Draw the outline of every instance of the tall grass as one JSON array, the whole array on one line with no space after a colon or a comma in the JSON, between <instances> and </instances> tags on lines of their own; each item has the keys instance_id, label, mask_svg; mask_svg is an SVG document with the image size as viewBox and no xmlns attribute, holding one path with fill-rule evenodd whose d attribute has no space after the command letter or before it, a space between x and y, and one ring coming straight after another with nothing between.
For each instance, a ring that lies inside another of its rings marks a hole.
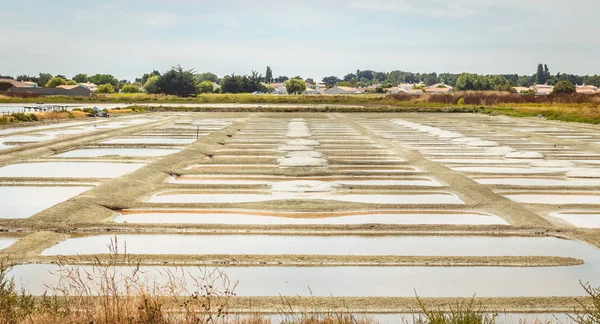
<instances>
[{"instance_id":1,"label":"tall grass","mask_svg":"<svg viewBox=\"0 0 600 324\"><path fill-rule=\"evenodd\" d=\"M442 310L430 310L424 302L416 295L417 302L422 313L422 314L414 316L414 324L492 324L496 323L497 317L497 313L490 313L483 311L481 303L476 302L474 295L470 300L460 302L454 307L450 307L450 311Z\"/></svg>"},{"instance_id":2,"label":"tall grass","mask_svg":"<svg viewBox=\"0 0 600 324\"><path fill-rule=\"evenodd\" d=\"M261 314L245 315L230 315L230 306L237 283L232 281L221 270L202 268L201 275L193 276L181 269L161 272L160 276L167 279L161 284L151 279L139 268L139 263L119 251L116 239L109 246L110 257L105 262L93 258L91 267L69 266L59 261L59 269L56 274L60 279L56 287L48 287L52 293L36 297L18 289L13 278L8 277L9 263L0 260L0 324L41 323L71 323L118 324L147 323L151 324L192 323L222 324L226 323L245 324L261 324L272 323L274 319ZM412 318L415 324L490 324L498 322L497 313L488 313L474 297L458 303L449 309L431 310L422 299L417 296L416 300L421 312ZM375 324L375 320L367 316L355 316L352 309L324 311L307 306L298 311L286 298L281 297L281 308L277 323L294 324ZM573 322L583 324L600 323L600 290L585 283L584 288L591 300L582 300L579 309L582 313L570 316ZM404 321L398 316L398 323Z\"/></svg>"}]
</instances>

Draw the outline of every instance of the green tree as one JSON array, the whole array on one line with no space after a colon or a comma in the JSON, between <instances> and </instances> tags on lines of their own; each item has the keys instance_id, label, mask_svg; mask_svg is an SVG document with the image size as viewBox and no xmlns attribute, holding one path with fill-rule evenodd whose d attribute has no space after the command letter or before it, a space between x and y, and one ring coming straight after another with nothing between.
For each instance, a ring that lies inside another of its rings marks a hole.
<instances>
[{"instance_id":1,"label":"green tree","mask_svg":"<svg viewBox=\"0 0 600 324\"><path fill-rule=\"evenodd\" d=\"M327 85L334 85L341 81L338 77L334 76L330 76L328 77L324 77L322 80L323 83Z\"/></svg>"},{"instance_id":2,"label":"green tree","mask_svg":"<svg viewBox=\"0 0 600 324\"><path fill-rule=\"evenodd\" d=\"M118 89L119 82L117 78L116 79L113 75L107 74L97 74L90 77L89 76L89 81L93 83L98 85L105 84L109 84L113 85L114 88L115 86L115 92L117 88Z\"/></svg>"},{"instance_id":3,"label":"green tree","mask_svg":"<svg viewBox=\"0 0 600 324\"><path fill-rule=\"evenodd\" d=\"M161 76L158 83L161 92L168 95L175 95L181 97L189 97L197 93L197 88L195 80L195 70L184 70L180 65L173 67Z\"/></svg>"},{"instance_id":4,"label":"green tree","mask_svg":"<svg viewBox=\"0 0 600 324\"><path fill-rule=\"evenodd\" d=\"M116 93L115 88L112 84L108 83L106 83L98 86L98 90L97 88L96 93Z\"/></svg>"},{"instance_id":5,"label":"green tree","mask_svg":"<svg viewBox=\"0 0 600 324\"><path fill-rule=\"evenodd\" d=\"M270 66L267 66L266 69L265 77L265 81L268 85L268 83L273 83L273 74L272 70Z\"/></svg>"},{"instance_id":6,"label":"green tree","mask_svg":"<svg viewBox=\"0 0 600 324\"><path fill-rule=\"evenodd\" d=\"M571 82L567 81L560 81L554 86L553 91L554 94L571 94L576 92L576 88L575 87Z\"/></svg>"},{"instance_id":7,"label":"green tree","mask_svg":"<svg viewBox=\"0 0 600 324\"><path fill-rule=\"evenodd\" d=\"M77 85L77 82L73 80L66 80L66 85Z\"/></svg>"},{"instance_id":8,"label":"green tree","mask_svg":"<svg viewBox=\"0 0 600 324\"><path fill-rule=\"evenodd\" d=\"M544 66L544 65L540 63L538 66L536 74L536 80L535 80L537 84L545 84L547 79L547 66L545 71Z\"/></svg>"},{"instance_id":9,"label":"green tree","mask_svg":"<svg viewBox=\"0 0 600 324\"><path fill-rule=\"evenodd\" d=\"M114 93L116 92L114 87L112 84L108 84L102 84L97 87L97 89L96 93L100 93L109 94Z\"/></svg>"},{"instance_id":10,"label":"green tree","mask_svg":"<svg viewBox=\"0 0 600 324\"><path fill-rule=\"evenodd\" d=\"M343 79L343 81L348 82L349 82L354 78L356 78L356 74L355 74L349 73L351 74L346 74Z\"/></svg>"},{"instance_id":11,"label":"green tree","mask_svg":"<svg viewBox=\"0 0 600 324\"><path fill-rule=\"evenodd\" d=\"M460 75L459 75L456 81L455 88L460 91L477 90L478 85L477 84L478 82L476 74L464 73Z\"/></svg>"},{"instance_id":12,"label":"green tree","mask_svg":"<svg viewBox=\"0 0 600 324\"><path fill-rule=\"evenodd\" d=\"M305 78L305 83L309 84L313 84L314 86L315 82L313 78L307 78L306 80Z\"/></svg>"},{"instance_id":13,"label":"green tree","mask_svg":"<svg viewBox=\"0 0 600 324\"><path fill-rule=\"evenodd\" d=\"M286 89L289 94L296 93L302 93L305 89L306 91L306 84L303 80L294 78L293 79L287 80L285 84Z\"/></svg>"},{"instance_id":14,"label":"green tree","mask_svg":"<svg viewBox=\"0 0 600 324\"><path fill-rule=\"evenodd\" d=\"M149 78L150 78L153 76L161 76L160 72L159 72L156 70L155 70L150 73L145 73L139 81L140 82L145 85Z\"/></svg>"},{"instance_id":15,"label":"green tree","mask_svg":"<svg viewBox=\"0 0 600 324\"><path fill-rule=\"evenodd\" d=\"M50 74L46 73L39 73L39 75L38 86L43 87L54 77Z\"/></svg>"},{"instance_id":16,"label":"green tree","mask_svg":"<svg viewBox=\"0 0 600 324\"><path fill-rule=\"evenodd\" d=\"M127 85L123 85L122 89L121 87L121 92L124 93L136 93L140 92L140 90L138 86L131 84L125 84Z\"/></svg>"},{"instance_id":17,"label":"green tree","mask_svg":"<svg viewBox=\"0 0 600 324\"><path fill-rule=\"evenodd\" d=\"M144 86L145 91L150 94L156 94L161 92L159 91L161 91L159 86L160 76L156 75L149 77L145 83Z\"/></svg>"},{"instance_id":18,"label":"green tree","mask_svg":"<svg viewBox=\"0 0 600 324\"><path fill-rule=\"evenodd\" d=\"M290 79L286 76L278 76L278 77L273 79L274 82L277 83L282 83Z\"/></svg>"},{"instance_id":19,"label":"green tree","mask_svg":"<svg viewBox=\"0 0 600 324\"><path fill-rule=\"evenodd\" d=\"M196 82L199 83L203 82L204 81L209 81L214 83L218 83L219 81L219 79L217 75L213 73L209 72L204 72L206 73L197 74L196 77Z\"/></svg>"},{"instance_id":20,"label":"green tree","mask_svg":"<svg viewBox=\"0 0 600 324\"><path fill-rule=\"evenodd\" d=\"M12 83L4 81L1 81L0 84L0 91L7 91L13 87Z\"/></svg>"},{"instance_id":21,"label":"green tree","mask_svg":"<svg viewBox=\"0 0 600 324\"><path fill-rule=\"evenodd\" d=\"M46 89L47 88L55 88L58 86L67 84L67 80L63 79L65 78L57 77L55 77L51 79L45 84Z\"/></svg>"},{"instance_id":22,"label":"green tree","mask_svg":"<svg viewBox=\"0 0 600 324\"><path fill-rule=\"evenodd\" d=\"M84 83L88 82L88 78L87 74L80 73L78 74L77 74L72 78L75 82L80 83Z\"/></svg>"},{"instance_id":23,"label":"green tree","mask_svg":"<svg viewBox=\"0 0 600 324\"><path fill-rule=\"evenodd\" d=\"M198 84L198 93L212 93L214 88L214 83L210 81L203 81Z\"/></svg>"}]
</instances>

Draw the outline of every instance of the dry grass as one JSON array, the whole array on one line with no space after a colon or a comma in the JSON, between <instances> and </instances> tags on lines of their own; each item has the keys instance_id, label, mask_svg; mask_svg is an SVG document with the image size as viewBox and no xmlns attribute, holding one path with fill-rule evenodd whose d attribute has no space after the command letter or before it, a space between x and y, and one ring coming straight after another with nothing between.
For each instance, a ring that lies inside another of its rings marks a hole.
<instances>
[{"instance_id":1,"label":"dry grass","mask_svg":"<svg viewBox=\"0 0 600 324\"><path fill-rule=\"evenodd\" d=\"M199 276L191 276L182 270L164 271L158 275L166 280L163 284L150 280L135 261L125 253L119 253L116 238L109 247L111 259L105 262L95 259L93 267L84 269L59 263L59 270L55 273L60 279L56 287L50 287L53 294L35 297L17 289L14 280L7 277L7 264L0 261L0 324L35 323L68 323L121 324L142 323L159 324L182 323L211 323L260 324L275 323L298 324L376 324L376 320L368 316L352 315L352 309L339 310L339 305L331 310L314 309L309 306L295 308L287 298L281 296L281 306L278 314L274 317L261 314L240 315L230 314L230 302L235 296L236 283L229 280L226 274L219 270L203 268ZM420 312L413 316L413 322L419 324L491 324L497 322L497 314L488 312L473 298L458 302L455 307L433 310L417 296L417 302ZM598 323L600 318L600 289L595 289L588 285L583 285L593 303L582 300L579 311L583 309L585 313L571 317L574 322L584 324ZM399 315L399 322L403 321Z\"/></svg>"},{"instance_id":2,"label":"dry grass","mask_svg":"<svg viewBox=\"0 0 600 324\"><path fill-rule=\"evenodd\" d=\"M67 119L80 118L84 118L86 117L86 113L79 111L74 111L68 112L64 111L62 112L43 112L35 113L35 115L39 118L37 119L41 121L44 120L52 120Z\"/></svg>"},{"instance_id":3,"label":"dry grass","mask_svg":"<svg viewBox=\"0 0 600 324\"><path fill-rule=\"evenodd\" d=\"M17 323L84 323L107 324L154 323L158 324L181 323L227 323L254 324L271 323L271 319L263 315L229 315L229 302L235 295L234 291L237 283L230 281L226 274L218 269L202 268L199 276L192 276L181 269L161 272L159 276L167 280L163 283L152 280L126 252L122 254L117 250L118 243L115 239L109 247L111 258L106 263L96 259L91 268L84 268L59 264L59 270L55 273L60 279L56 287L49 287L53 294L35 297L18 290L13 279L7 277L8 265L4 262L0 263L0 324ZM363 324L375 323L369 319L359 319L351 315L339 313L307 313L281 314L284 323Z\"/></svg>"},{"instance_id":4,"label":"dry grass","mask_svg":"<svg viewBox=\"0 0 600 324\"><path fill-rule=\"evenodd\" d=\"M132 113L135 111L132 109L112 109L108 110L108 113L112 115L125 114Z\"/></svg>"}]
</instances>

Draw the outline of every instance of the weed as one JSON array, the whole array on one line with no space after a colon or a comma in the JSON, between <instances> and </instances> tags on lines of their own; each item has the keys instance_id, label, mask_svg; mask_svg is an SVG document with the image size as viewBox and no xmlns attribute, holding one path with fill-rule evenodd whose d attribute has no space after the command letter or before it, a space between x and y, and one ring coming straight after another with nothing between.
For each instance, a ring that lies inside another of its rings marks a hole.
<instances>
[{"instance_id":1,"label":"weed","mask_svg":"<svg viewBox=\"0 0 600 324\"><path fill-rule=\"evenodd\" d=\"M465 300L459 303L454 307L450 307L449 311L438 310L434 311L429 310L423 301L416 295L417 302L422 313L422 314L414 317L414 323L419 324L491 324L496 323L497 315L496 313L489 314L482 309L481 303L477 303L474 295L470 300Z\"/></svg>"},{"instance_id":2,"label":"weed","mask_svg":"<svg viewBox=\"0 0 600 324\"><path fill-rule=\"evenodd\" d=\"M591 299L591 304L583 300L579 300L578 302L583 312L579 313L575 315L569 315L570 319L579 324L595 324L600 323L600 288L594 288L588 283L584 283L580 282L581 285L590 299Z\"/></svg>"}]
</instances>

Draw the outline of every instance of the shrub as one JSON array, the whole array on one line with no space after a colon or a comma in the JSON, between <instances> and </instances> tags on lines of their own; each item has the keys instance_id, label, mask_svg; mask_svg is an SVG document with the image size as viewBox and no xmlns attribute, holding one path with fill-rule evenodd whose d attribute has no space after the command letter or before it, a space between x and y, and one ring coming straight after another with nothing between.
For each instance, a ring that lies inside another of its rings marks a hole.
<instances>
[{"instance_id":1,"label":"shrub","mask_svg":"<svg viewBox=\"0 0 600 324\"><path fill-rule=\"evenodd\" d=\"M106 94L115 93L115 91L114 87L110 84L103 84L99 85L96 92L99 93L104 93Z\"/></svg>"},{"instance_id":2,"label":"shrub","mask_svg":"<svg viewBox=\"0 0 600 324\"><path fill-rule=\"evenodd\" d=\"M46 89L47 88L55 88L61 85L66 85L68 81L63 78L59 77L55 77L51 79L45 84Z\"/></svg>"},{"instance_id":3,"label":"shrub","mask_svg":"<svg viewBox=\"0 0 600 324\"><path fill-rule=\"evenodd\" d=\"M33 113L32 113L30 114L29 114L31 121L38 121L39 119L37 115Z\"/></svg>"},{"instance_id":4,"label":"shrub","mask_svg":"<svg viewBox=\"0 0 600 324\"><path fill-rule=\"evenodd\" d=\"M286 89L289 95L290 94L297 93L302 93L305 89L306 91L306 84L303 80L299 79L290 79L285 82Z\"/></svg>"},{"instance_id":5,"label":"shrub","mask_svg":"<svg viewBox=\"0 0 600 324\"><path fill-rule=\"evenodd\" d=\"M381 86L376 87L375 92L378 93L385 93L385 91L384 87L380 85Z\"/></svg>"},{"instance_id":6,"label":"shrub","mask_svg":"<svg viewBox=\"0 0 600 324\"><path fill-rule=\"evenodd\" d=\"M464 105L465 101L464 98L461 97L458 101L457 104L460 105Z\"/></svg>"},{"instance_id":7,"label":"shrub","mask_svg":"<svg viewBox=\"0 0 600 324\"><path fill-rule=\"evenodd\" d=\"M212 93L213 91L214 86L213 82L209 81L203 81L198 84L198 93Z\"/></svg>"},{"instance_id":8,"label":"shrub","mask_svg":"<svg viewBox=\"0 0 600 324\"><path fill-rule=\"evenodd\" d=\"M126 84L128 85L125 85L121 88L121 92L124 93L136 93L140 92L140 90L138 86L131 84Z\"/></svg>"},{"instance_id":9,"label":"shrub","mask_svg":"<svg viewBox=\"0 0 600 324\"><path fill-rule=\"evenodd\" d=\"M149 78L148 79L144 85L144 88L147 93L151 94L155 94L160 93L160 89L159 84L160 80L160 76L156 75Z\"/></svg>"},{"instance_id":10,"label":"shrub","mask_svg":"<svg viewBox=\"0 0 600 324\"><path fill-rule=\"evenodd\" d=\"M27 122L31 121L31 117L29 114L21 113L14 113L10 115L14 118L14 119L18 121Z\"/></svg>"},{"instance_id":11,"label":"shrub","mask_svg":"<svg viewBox=\"0 0 600 324\"><path fill-rule=\"evenodd\" d=\"M554 86L552 94L572 94L576 92L576 88L575 87L571 82L567 81L560 81Z\"/></svg>"}]
</instances>

